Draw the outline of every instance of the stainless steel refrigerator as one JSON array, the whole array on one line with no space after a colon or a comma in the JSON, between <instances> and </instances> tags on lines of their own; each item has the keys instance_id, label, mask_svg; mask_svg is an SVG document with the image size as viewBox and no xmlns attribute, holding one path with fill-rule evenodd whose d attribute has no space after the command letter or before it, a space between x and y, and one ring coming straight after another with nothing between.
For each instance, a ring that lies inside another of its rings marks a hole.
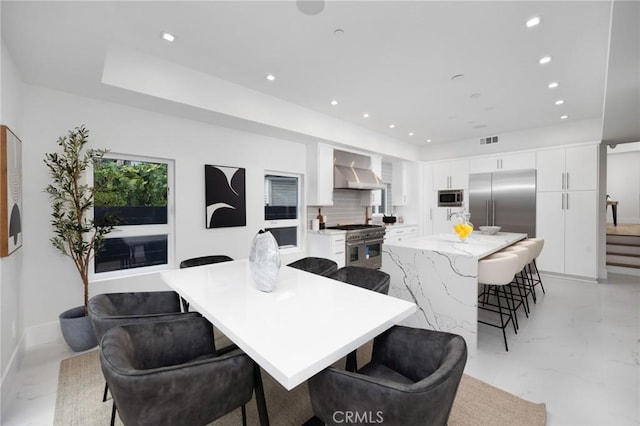
<instances>
[{"instance_id":1,"label":"stainless steel refrigerator","mask_svg":"<svg viewBox=\"0 0 640 426\"><path fill-rule=\"evenodd\" d=\"M502 227L501 231L506 232L526 233L530 237L535 237L536 233L536 170L523 170L470 174L469 179L469 210L471 215L470 220L476 229L480 226L488 225Z\"/></svg>"}]
</instances>

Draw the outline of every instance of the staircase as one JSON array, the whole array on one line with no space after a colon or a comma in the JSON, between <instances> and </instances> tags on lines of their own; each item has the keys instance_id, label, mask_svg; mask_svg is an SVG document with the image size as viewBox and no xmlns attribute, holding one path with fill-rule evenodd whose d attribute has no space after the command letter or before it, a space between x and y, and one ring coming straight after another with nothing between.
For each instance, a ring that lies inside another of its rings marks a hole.
<instances>
[{"instance_id":1,"label":"staircase","mask_svg":"<svg viewBox=\"0 0 640 426\"><path fill-rule=\"evenodd\" d=\"M620 235L606 235L606 265L628 268L640 269L640 236Z\"/></svg>"}]
</instances>

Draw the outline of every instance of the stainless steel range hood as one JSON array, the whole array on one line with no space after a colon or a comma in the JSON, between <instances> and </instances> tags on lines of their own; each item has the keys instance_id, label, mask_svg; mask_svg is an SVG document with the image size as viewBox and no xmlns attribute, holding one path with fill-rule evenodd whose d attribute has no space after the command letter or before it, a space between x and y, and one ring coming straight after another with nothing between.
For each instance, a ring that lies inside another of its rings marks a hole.
<instances>
[{"instance_id":1,"label":"stainless steel range hood","mask_svg":"<svg viewBox=\"0 0 640 426\"><path fill-rule=\"evenodd\" d=\"M374 173L371 168L371 157L338 150L334 150L334 188L341 189L376 190L386 188L379 176Z\"/></svg>"}]
</instances>

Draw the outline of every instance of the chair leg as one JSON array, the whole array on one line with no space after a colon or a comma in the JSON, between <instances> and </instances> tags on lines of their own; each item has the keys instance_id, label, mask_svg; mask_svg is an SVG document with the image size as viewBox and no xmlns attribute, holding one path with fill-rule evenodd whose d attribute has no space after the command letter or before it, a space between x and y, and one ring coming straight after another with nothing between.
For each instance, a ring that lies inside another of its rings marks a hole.
<instances>
[{"instance_id":1,"label":"chair leg","mask_svg":"<svg viewBox=\"0 0 640 426\"><path fill-rule=\"evenodd\" d=\"M244 403L241 408L242 418L242 424L243 426L247 426L246 415L246 407Z\"/></svg>"},{"instance_id":2,"label":"chair leg","mask_svg":"<svg viewBox=\"0 0 640 426\"><path fill-rule=\"evenodd\" d=\"M108 384L105 380L104 392L103 394L103 398L102 402L105 402L107 400L108 388Z\"/></svg>"},{"instance_id":3,"label":"chair leg","mask_svg":"<svg viewBox=\"0 0 640 426\"><path fill-rule=\"evenodd\" d=\"M356 372L357 370L357 357L356 350L353 351L347 355L346 360L346 365L345 370L351 372Z\"/></svg>"},{"instance_id":4,"label":"chair leg","mask_svg":"<svg viewBox=\"0 0 640 426\"><path fill-rule=\"evenodd\" d=\"M269 422L263 385L261 377L260 368L257 364L254 364L254 386L259 419L261 426L269 426Z\"/></svg>"},{"instance_id":5,"label":"chair leg","mask_svg":"<svg viewBox=\"0 0 640 426\"><path fill-rule=\"evenodd\" d=\"M546 294L541 278L539 271L537 267L536 261L534 258L533 263L537 277L538 277L538 281L540 284L543 294Z\"/></svg>"},{"instance_id":6,"label":"chair leg","mask_svg":"<svg viewBox=\"0 0 640 426\"><path fill-rule=\"evenodd\" d=\"M519 330L519 324L517 318L516 306L512 289L511 285L508 285L504 287L503 288L505 295L506 298L510 297L513 308L512 310L515 328ZM508 287L509 291L509 296L507 296L506 287ZM507 299L507 304L509 304L508 301Z\"/></svg>"},{"instance_id":7,"label":"chair leg","mask_svg":"<svg viewBox=\"0 0 640 426\"><path fill-rule=\"evenodd\" d=\"M115 422L116 410L116 406L115 401L114 399L112 406L111 418L110 422L110 426L114 426Z\"/></svg>"},{"instance_id":8,"label":"chair leg","mask_svg":"<svg viewBox=\"0 0 640 426\"><path fill-rule=\"evenodd\" d=\"M183 312L188 312L189 310L189 303L184 298L180 297L183 309Z\"/></svg>"},{"instance_id":9,"label":"chair leg","mask_svg":"<svg viewBox=\"0 0 640 426\"><path fill-rule=\"evenodd\" d=\"M500 298L499 293L497 288L496 291L498 308L503 336L506 351L508 351L508 347L505 329L506 329L506 327L504 321L502 309L500 301Z\"/></svg>"}]
</instances>

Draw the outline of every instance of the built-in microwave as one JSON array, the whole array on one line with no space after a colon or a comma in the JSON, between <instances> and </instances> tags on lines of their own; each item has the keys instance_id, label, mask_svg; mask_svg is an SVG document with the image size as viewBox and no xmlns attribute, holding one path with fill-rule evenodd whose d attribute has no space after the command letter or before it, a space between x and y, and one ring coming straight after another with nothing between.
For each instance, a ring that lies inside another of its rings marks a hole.
<instances>
[{"instance_id":1,"label":"built-in microwave","mask_svg":"<svg viewBox=\"0 0 640 426\"><path fill-rule=\"evenodd\" d=\"M464 197L464 190L460 189L450 189L446 190L438 190L438 207L460 207L463 205Z\"/></svg>"}]
</instances>

